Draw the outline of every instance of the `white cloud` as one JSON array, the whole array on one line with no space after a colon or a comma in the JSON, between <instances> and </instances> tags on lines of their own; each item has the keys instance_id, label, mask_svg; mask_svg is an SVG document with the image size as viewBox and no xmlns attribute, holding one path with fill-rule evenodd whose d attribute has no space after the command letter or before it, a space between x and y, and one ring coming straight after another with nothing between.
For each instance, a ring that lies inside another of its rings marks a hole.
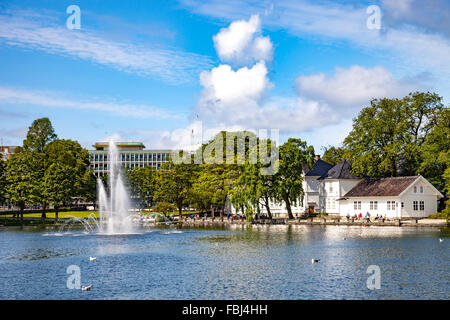
<instances>
[{"instance_id":1,"label":"white cloud","mask_svg":"<svg viewBox=\"0 0 450 320\"><path fill-rule=\"evenodd\" d=\"M250 68L244 67L235 71L228 65L220 65L214 68L210 71L205 71L200 74L200 83L204 88L201 95L200 105L207 109L214 108L226 108L227 106L239 104L244 107L256 105L263 97L266 90L270 88L271 84L267 76L267 69L264 62L260 61Z\"/></svg>"},{"instance_id":2,"label":"white cloud","mask_svg":"<svg viewBox=\"0 0 450 320\"><path fill-rule=\"evenodd\" d=\"M211 63L210 58L196 54L173 49L162 49L138 43L112 41L101 37L90 31L83 26L81 30L67 30L64 25L55 23L51 17L26 11L9 11L0 15L0 43L31 49L40 50L50 53L82 59L109 66L121 71L137 74L144 77L155 78L171 84L178 84L193 81L200 70L210 67Z\"/></svg>"},{"instance_id":3,"label":"white cloud","mask_svg":"<svg viewBox=\"0 0 450 320\"><path fill-rule=\"evenodd\" d=\"M336 68L334 75L328 76L322 73L307 75L301 75L296 79L299 95L339 107L360 107L367 103L373 98L377 98L386 97L390 98L397 97L402 97L413 91L418 90L423 84L409 80L398 80L385 68L381 66L377 66L372 68L366 68L356 65L347 69L343 68Z\"/></svg>"},{"instance_id":4,"label":"white cloud","mask_svg":"<svg viewBox=\"0 0 450 320\"><path fill-rule=\"evenodd\" d=\"M450 61L447 56L450 51L450 45L449 38L440 34L448 34L448 10L444 0L436 0L437 6L430 1L414 1L412 10L409 9L408 1L403 1L398 10L414 11L414 19L409 19L407 24L391 25L382 21L382 30L369 30L366 26L367 15L366 11L367 5L359 4L340 4L330 1L288 0L279 0L273 10L273 14L267 16L264 21L265 25L273 30L285 30L295 36L316 41L321 40L346 41L365 50L370 50L371 55L389 59L400 68L409 69L413 68L416 73L428 71L441 76L444 80L450 73ZM267 3L242 0L229 1L213 0L208 1L186 0L180 0L195 13L223 19L243 19L251 13L265 13ZM423 16L422 11L430 12L423 21L419 18ZM430 30L436 33L424 31L432 22L433 26ZM390 14L386 8L382 13ZM440 15L438 21L432 18ZM444 8L442 12L435 8Z\"/></svg>"},{"instance_id":5,"label":"white cloud","mask_svg":"<svg viewBox=\"0 0 450 320\"><path fill-rule=\"evenodd\" d=\"M228 28L221 29L219 33L213 37L215 47L219 58L223 61L238 65L246 65L261 60L269 61L272 60L273 48L272 43L269 37L260 36L261 32L261 22L258 15L252 15L248 21L242 20L232 22Z\"/></svg>"},{"instance_id":6,"label":"white cloud","mask_svg":"<svg viewBox=\"0 0 450 320\"><path fill-rule=\"evenodd\" d=\"M168 113L164 110L150 106L139 104L120 103L112 101L105 102L96 100L82 100L70 99L59 93L46 91L26 90L7 87L0 87L0 104L8 105L21 104L33 105L37 106L57 108L84 109L94 110L108 112L112 114L124 117L139 118L176 118L179 116Z\"/></svg>"}]
</instances>

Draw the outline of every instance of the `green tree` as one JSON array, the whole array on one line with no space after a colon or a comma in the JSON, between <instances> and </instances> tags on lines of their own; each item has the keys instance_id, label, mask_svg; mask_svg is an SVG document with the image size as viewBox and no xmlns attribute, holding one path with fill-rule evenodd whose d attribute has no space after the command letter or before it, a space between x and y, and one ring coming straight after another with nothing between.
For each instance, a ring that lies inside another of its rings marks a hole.
<instances>
[{"instance_id":1,"label":"green tree","mask_svg":"<svg viewBox=\"0 0 450 320\"><path fill-rule=\"evenodd\" d=\"M332 165L335 165L339 163L344 160L345 160L345 149L341 147L338 147L331 146L327 147L323 147L323 151L324 151L322 158L322 160Z\"/></svg>"},{"instance_id":2,"label":"green tree","mask_svg":"<svg viewBox=\"0 0 450 320\"><path fill-rule=\"evenodd\" d=\"M257 163L250 163L247 158L246 163L239 168L239 177L237 181L237 184L233 191L231 201L236 208L241 208L242 211L248 211L260 213L260 206L265 207L266 210L270 219L272 219L272 214L270 208L270 203L275 197L276 193L273 174L267 174L261 170L276 161L277 150L272 150L272 148L277 148L271 140L259 140L258 138L257 144L254 148L258 155ZM260 146L263 143L267 144L267 156L272 160L270 164L264 165L259 156Z\"/></svg>"},{"instance_id":3,"label":"green tree","mask_svg":"<svg viewBox=\"0 0 450 320\"><path fill-rule=\"evenodd\" d=\"M32 159L29 153L18 152L20 153L13 153L6 163L6 196L8 203L13 204L20 208L20 217L23 222L23 213L26 206L33 203L33 189L36 188L35 182L36 180L35 174L29 167Z\"/></svg>"},{"instance_id":4,"label":"green tree","mask_svg":"<svg viewBox=\"0 0 450 320\"><path fill-rule=\"evenodd\" d=\"M1 204L5 203L6 199L6 161L4 161L2 157L2 153L0 153L0 204Z\"/></svg>"},{"instance_id":5,"label":"green tree","mask_svg":"<svg viewBox=\"0 0 450 320\"><path fill-rule=\"evenodd\" d=\"M61 206L72 200L73 197L82 197L83 191L83 185L85 181L85 176L88 171L89 163L89 156L88 151L81 147L77 141L59 139L53 141L45 146L44 151L46 166L45 170L42 190L42 194L47 201L53 203L56 213L55 218L58 219L58 211Z\"/></svg>"},{"instance_id":6,"label":"green tree","mask_svg":"<svg viewBox=\"0 0 450 320\"><path fill-rule=\"evenodd\" d=\"M402 99L373 99L370 106L362 109L357 118L353 119L353 128L344 141L345 157L353 161L353 170L357 173L373 177L385 177L403 175L416 175L421 162L421 147L431 129L436 122L436 116L443 107L440 97L433 93L425 93L415 92Z\"/></svg>"},{"instance_id":7,"label":"green tree","mask_svg":"<svg viewBox=\"0 0 450 320\"><path fill-rule=\"evenodd\" d=\"M45 173L50 164L45 153L45 147L57 138L49 118L41 118L33 121L32 125L29 128L26 139L23 142L23 146L18 148L17 153L24 153L28 155L26 158L29 162L25 168L30 171L28 175L34 179L32 182L33 186L30 190L31 194L30 197L34 203L40 203L42 206L42 218L46 218L46 211L48 203L46 196Z\"/></svg>"},{"instance_id":8,"label":"green tree","mask_svg":"<svg viewBox=\"0 0 450 320\"><path fill-rule=\"evenodd\" d=\"M197 165L189 164L176 164L169 162L162 165L156 178L156 182L157 188L154 194L155 200L158 202L166 202L174 204L178 210L180 219L181 219L183 207L187 205L192 192L192 186L195 180L198 169Z\"/></svg>"},{"instance_id":9,"label":"green tree","mask_svg":"<svg viewBox=\"0 0 450 320\"><path fill-rule=\"evenodd\" d=\"M201 199L201 207L207 207L207 205L216 206L219 208L220 218L222 220L229 195L231 195L236 185L238 174L237 166L233 165L215 164L207 164L201 166L201 171L193 186L193 191L196 195L197 199Z\"/></svg>"},{"instance_id":10,"label":"green tree","mask_svg":"<svg viewBox=\"0 0 450 320\"><path fill-rule=\"evenodd\" d=\"M57 135L55 134L53 126L48 118L41 118L33 121L32 125L30 126L28 130L26 139L23 141L23 145L22 149L27 152L33 152L35 151L40 152L44 151L45 146L57 138Z\"/></svg>"},{"instance_id":11,"label":"green tree","mask_svg":"<svg viewBox=\"0 0 450 320\"><path fill-rule=\"evenodd\" d=\"M280 146L279 151L279 171L274 175L275 193L275 200L280 203L284 202L287 210L289 219L294 219L291 206L303 201L304 192L302 184L303 180L303 166L306 165L312 166L315 154L313 146L308 146L307 143L299 139L289 138L287 142Z\"/></svg>"},{"instance_id":12,"label":"green tree","mask_svg":"<svg viewBox=\"0 0 450 320\"><path fill-rule=\"evenodd\" d=\"M140 199L140 206L151 206L153 200L156 187L156 176L155 169L150 166L144 167L138 167L133 169L128 172L128 180L129 180L132 193Z\"/></svg>"}]
</instances>

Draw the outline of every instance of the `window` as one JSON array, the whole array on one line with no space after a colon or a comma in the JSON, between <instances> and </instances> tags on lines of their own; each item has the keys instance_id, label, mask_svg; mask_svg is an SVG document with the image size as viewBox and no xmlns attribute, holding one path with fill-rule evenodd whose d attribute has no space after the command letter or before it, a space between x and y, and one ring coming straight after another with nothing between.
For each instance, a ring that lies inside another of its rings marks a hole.
<instances>
[{"instance_id":1,"label":"window","mask_svg":"<svg viewBox=\"0 0 450 320\"><path fill-rule=\"evenodd\" d=\"M419 203L420 207L419 207L422 212L424 209L424 201L420 201Z\"/></svg>"},{"instance_id":2,"label":"window","mask_svg":"<svg viewBox=\"0 0 450 320\"><path fill-rule=\"evenodd\" d=\"M420 185L420 193L423 193L423 189L424 190L422 185L421 187Z\"/></svg>"},{"instance_id":3,"label":"window","mask_svg":"<svg viewBox=\"0 0 450 320\"><path fill-rule=\"evenodd\" d=\"M378 202L376 201L374 201L374 210L378 210Z\"/></svg>"},{"instance_id":4,"label":"window","mask_svg":"<svg viewBox=\"0 0 450 320\"><path fill-rule=\"evenodd\" d=\"M413 201L413 210L416 211L418 210L418 201Z\"/></svg>"},{"instance_id":5,"label":"window","mask_svg":"<svg viewBox=\"0 0 450 320\"><path fill-rule=\"evenodd\" d=\"M139 156L139 160L142 161L143 159L143 154L140 154Z\"/></svg>"},{"instance_id":6,"label":"window","mask_svg":"<svg viewBox=\"0 0 450 320\"><path fill-rule=\"evenodd\" d=\"M330 183L329 188L330 193L334 192L333 191L333 185L331 184Z\"/></svg>"},{"instance_id":7,"label":"window","mask_svg":"<svg viewBox=\"0 0 450 320\"><path fill-rule=\"evenodd\" d=\"M354 210L357 210L357 201L354 201Z\"/></svg>"},{"instance_id":8,"label":"window","mask_svg":"<svg viewBox=\"0 0 450 320\"><path fill-rule=\"evenodd\" d=\"M373 201L370 201L370 210L374 210L374 208Z\"/></svg>"},{"instance_id":9,"label":"window","mask_svg":"<svg viewBox=\"0 0 450 320\"><path fill-rule=\"evenodd\" d=\"M147 161L147 154L144 154L144 160Z\"/></svg>"},{"instance_id":10,"label":"window","mask_svg":"<svg viewBox=\"0 0 450 320\"><path fill-rule=\"evenodd\" d=\"M390 210L391 202L389 201L387 201L387 210Z\"/></svg>"},{"instance_id":11,"label":"window","mask_svg":"<svg viewBox=\"0 0 450 320\"><path fill-rule=\"evenodd\" d=\"M414 193L417 193L417 186L414 186Z\"/></svg>"},{"instance_id":12,"label":"window","mask_svg":"<svg viewBox=\"0 0 450 320\"><path fill-rule=\"evenodd\" d=\"M404 208L404 202L401 202L401 208Z\"/></svg>"}]
</instances>

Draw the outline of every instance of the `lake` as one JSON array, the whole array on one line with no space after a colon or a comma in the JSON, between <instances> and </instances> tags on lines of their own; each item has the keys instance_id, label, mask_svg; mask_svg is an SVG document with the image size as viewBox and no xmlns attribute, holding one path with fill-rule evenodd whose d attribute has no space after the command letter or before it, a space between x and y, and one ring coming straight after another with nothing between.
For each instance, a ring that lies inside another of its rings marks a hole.
<instances>
[{"instance_id":1,"label":"lake","mask_svg":"<svg viewBox=\"0 0 450 320\"><path fill-rule=\"evenodd\" d=\"M449 258L450 230L445 228L331 226L297 226L273 225L267 226L238 227L231 229L199 229L154 228L142 230L142 234L114 236L88 234L75 230L60 233L52 230L3 228L0 232L0 299L449 299ZM67 273L67 268L72 265L78 266L81 273L81 286L93 284L92 290L68 289L67 280L71 275ZM368 269L372 264L380 268L380 290L367 289ZM311 259L320 259L319 263L311 263ZM96 261L89 261L89 256L96 257Z\"/></svg>"}]
</instances>

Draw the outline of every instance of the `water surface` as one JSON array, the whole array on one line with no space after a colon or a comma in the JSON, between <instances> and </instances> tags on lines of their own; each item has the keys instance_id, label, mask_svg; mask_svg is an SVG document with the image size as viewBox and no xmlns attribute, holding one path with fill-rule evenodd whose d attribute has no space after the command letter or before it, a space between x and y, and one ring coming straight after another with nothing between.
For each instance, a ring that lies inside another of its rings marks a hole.
<instances>
[{"instance_id":1,"label":"water surface","mask_svg":"<svg viewBox=\"0 0 450 320\"><path fill-rule=\"evenodd\" d=\"M89 234L75 230L61 233L47 230L3 228L0 232L0 299L449 299L449 230L432 228L338 226L253 226L234 229L145 229L142 234L113 236ZM66 271L71 264L81 267L81 285L93 284L93 289L88 292L67 289L66 283L69 276ZM381 290L369 290L365 284L369 276L366 272L369 265L379 265L381 272ZM312 258L320 259L319 263L311 264ZM96 261L89 261L90 256L98 257Z\"/></svg>"}]
</instances>

